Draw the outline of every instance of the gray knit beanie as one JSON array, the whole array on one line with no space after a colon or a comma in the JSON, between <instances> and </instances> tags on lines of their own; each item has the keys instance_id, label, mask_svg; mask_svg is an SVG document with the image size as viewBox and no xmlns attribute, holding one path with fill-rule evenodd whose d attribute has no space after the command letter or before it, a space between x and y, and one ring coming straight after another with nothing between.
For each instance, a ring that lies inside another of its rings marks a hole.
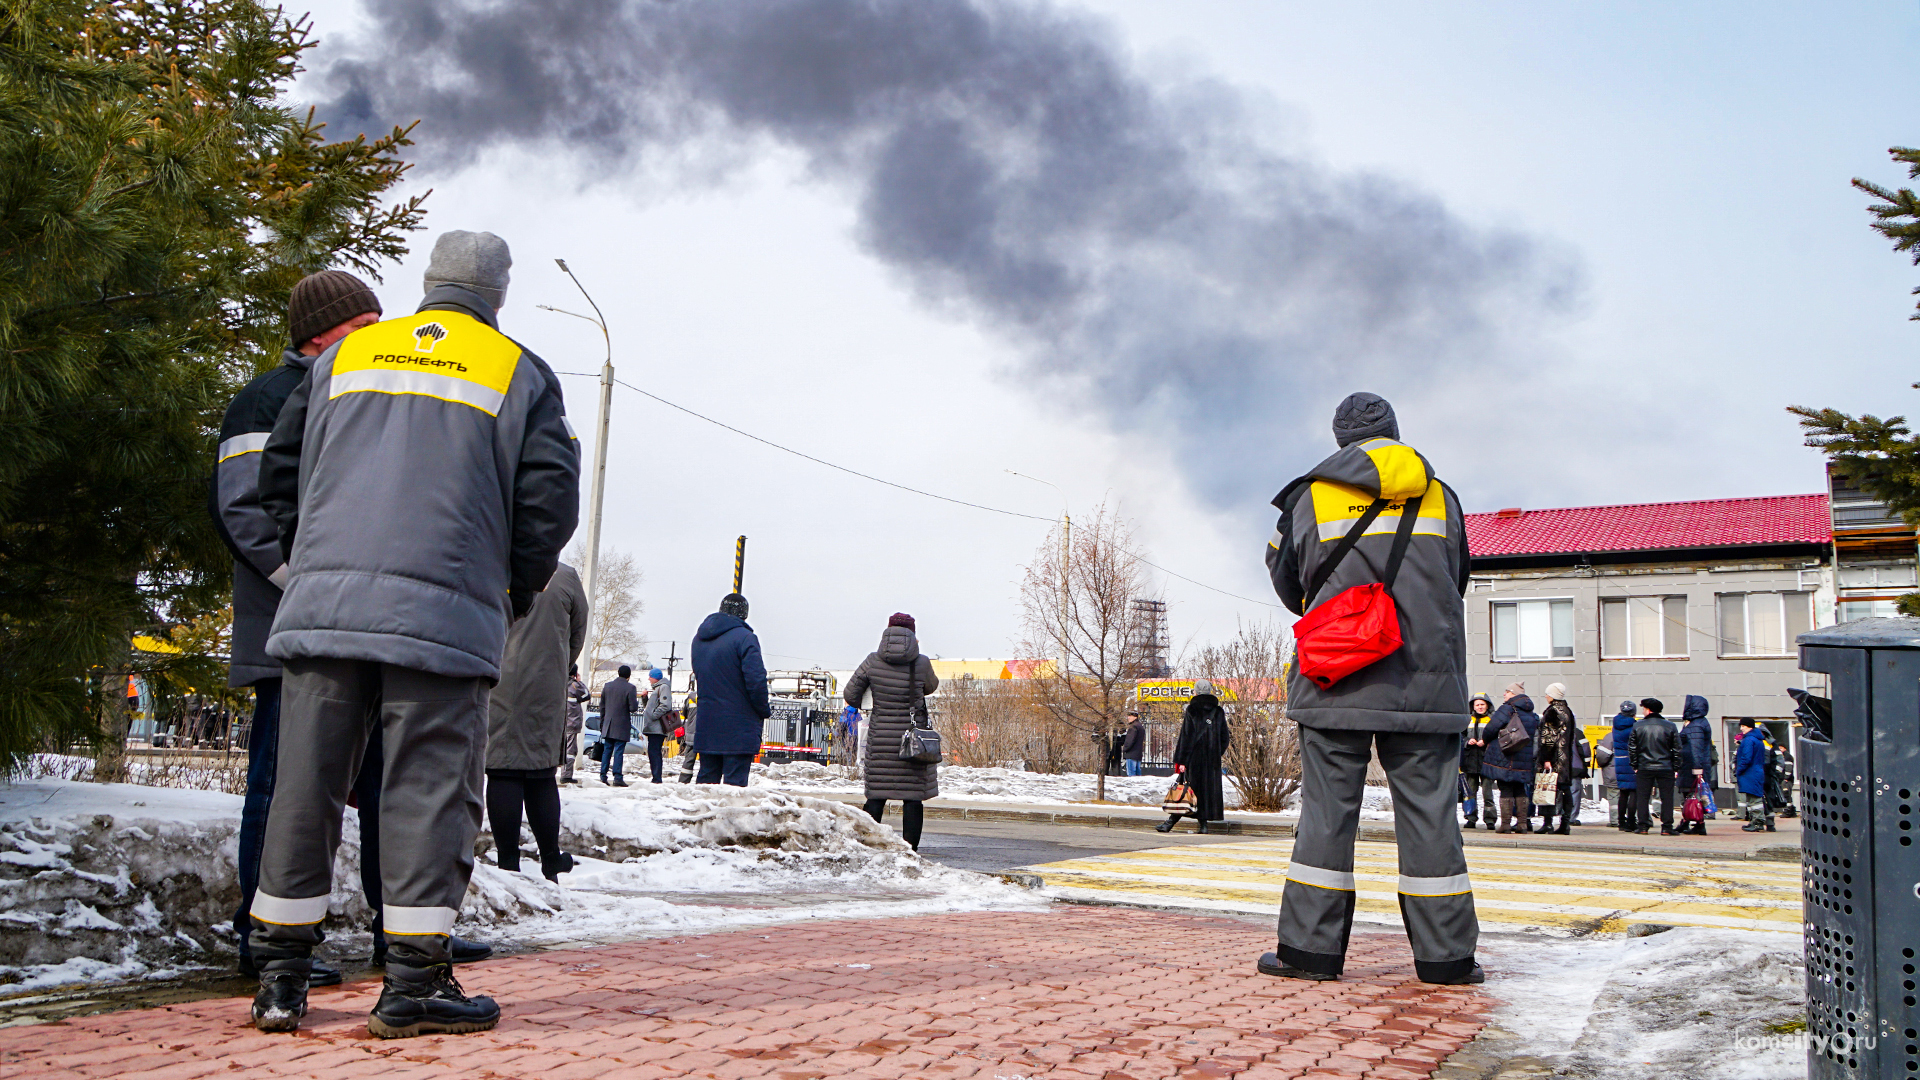
<instances>
[{"instance_id":1,"label":"gray knit beanie","mask_svg":"<svg viewBox=\"0 0 1920 1080\"><path fill-rule=\"evenodd\" d=\"M1343 448L1354 442L1383 437L1397 440L1399 436L1396 417L1391 405L1384 399L1372 393L1356 392L1344 399L1337 408L1333 423L1333 429L1338 445Z\"/></svg>"},{"instance_id":2,"label":"gray knit beanie","mask_svg":"<svg viewBox=\"0 0 1920 1080\"><path fill-rule=\"evenodd\" d=\"M423 281L426 291L445 284L459 285L477 293L497 310L503 307L510 278L511 255L507 243L493 233L453 230L442 234L437 240Z\"/></svg>"}]
</instances>

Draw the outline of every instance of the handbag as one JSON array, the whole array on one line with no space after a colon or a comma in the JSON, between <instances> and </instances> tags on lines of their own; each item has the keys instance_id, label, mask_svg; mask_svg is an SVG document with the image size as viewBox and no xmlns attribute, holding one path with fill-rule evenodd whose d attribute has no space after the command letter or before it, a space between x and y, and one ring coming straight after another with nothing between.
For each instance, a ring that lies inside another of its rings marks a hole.
<instances>
[{"instance_id":1,"label":"handbag","mask_svg":"<svg viewBox=\"0 0 1920 1080\"><path fill-rule=\"evenodd\" d=\"M1498 745L1505 753L1512 754L1533 738L1526 731L1523 721L1517 712L1509 715L1507 723L1502 727L1497 738Z\"/></svg>"},{"instance_id":2,"label":"handbag","mask_svg":"<svg viewBox=\"0 0 1920 1080\"><path fill-rule=\"evenodd\" d=\"M920 694L916 658L909 662L909 699L907 727L902 734L898 755L900 759L919 764L936 764L942 760L941 735L931 727L923 698Z\"/></svg>"},{"instance_id":3,"label":"handbag","mask_svg":"<svg viewBox=\"0 0 1920 1080\"><path fill-rule=\"evenodd\" d=\"M1548 773L1537 774L1531 799L1532 806L1551 807L1556 806L1558 799L1558 789L1554 774Z\"/></svg>"},{"instance_id":4,"label":"handbag","mask_svg":"<svg viewBox=\"0 0 1920 1080\"><path fill-rule=\"evenodd\" d=\"M588 748L586 756L593 761L598 762L603 759L605 744L603 741L597 741Z\"/></svg>"},{"instance_id":5,"label":"handbag","mask_svg":"<svg viewBox=\"0 0 1920 1080\"><path fill-rule=\"evenodd\" d=\"M1342 538L1336 549L1316 572L1305 597L1310 609L1293 627L1299 671L1322 689L1329 689L1345 677L1397 651L1402 646L1397 609L1389 591L1402 564L1415 525L1422 495L1405 500L1382 582L1352 586L1317 607L1312 603L1335 569L1389 502L1384 498L1376 499Z\"/></svg>"},{"instance_id":6,"label":"handbag","mask_svg":"<svg viewBox=\"0 0 1920 1080\"><path fill-rule=\"evenodd\" d=\"M1189 782L1182 780L1174 783L1167 792L1163 800L1162 812L1170 814L1190 813L1194 810L1195 799Z\"/></svg>"},{"instance_id":7,"label":"handbag","mask_svg":"<svg viewBox=\"0 0 1920 1080\"><path fill-rule=\"evenodd\" d=\"M1703 801L1696 795L1687 797L1682 808L1682 816L1685 821L1692 823L1698 823L1704 821L1707 815Z\"/></svg>"}]
</instances>

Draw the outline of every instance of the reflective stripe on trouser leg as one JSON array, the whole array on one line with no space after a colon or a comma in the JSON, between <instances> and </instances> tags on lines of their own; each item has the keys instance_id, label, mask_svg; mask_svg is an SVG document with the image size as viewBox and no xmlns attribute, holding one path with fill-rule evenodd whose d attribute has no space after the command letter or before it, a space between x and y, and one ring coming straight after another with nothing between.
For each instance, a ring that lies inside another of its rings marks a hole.
<instances>
[{"instance_id":1,"label":"reflective stripe on trouser leg","mask_svg":"<svg viewBox=\"0 0 1920 1080\"><path fill-rule=\"evenodd\" d=\"M1381 733L1377 736L1380 760L1386 772L1392 796L1399 866L1398 900L1419 977L1429 981L1452 981L1470 973L1477 944L1478 926L1460 832L1452 820L1452 791L1461 738L1459 734Z\"/></svg>"},{"instance_id":2,"label":"reflective stripe on trouser leg","mask_svg":"<svg viewBox=\"0 0 1920 1080\"><path fill-rule=\"evenodd\" d=\"M363 755L373 708L379 700L379 665L347 660L307 658L287 661L283 681L274 791L265 831L258 888L252 910L251 950L257 961L307 956L324 937L320 929L331 888L334 856L340 840L343 808Z\"/></svg>"},{"instance_id":3,"label":"reflective stripe on trouser leg","mask_svg":"<svg viewBox=\"0 0 1920 1080\"><path fill-rule=\"evenodd\" d=\"M1372 736L1365 732L1319 730L1300 727L1302 774L1301 811L1278 920L1278 954L1282 962L1314 973L1339 974L1343 967L1355 906L1352 874L1355 842Z\"/></svg>"},{"instance_id":4,"label":"reflective stripe on trouser leg","mask_svg":"<svg viewBox=\"0 0 1920 1080\"><path fill-rule=\"evenodd\" d=\"M408 963L422 965L448 962L448 936L474 871L473 845L482 824L488 690L485 679L454 678L388 665L383 668L382 712L385 758L380 820L384 930L390 945Z\"/></svg>"}]
</instances>

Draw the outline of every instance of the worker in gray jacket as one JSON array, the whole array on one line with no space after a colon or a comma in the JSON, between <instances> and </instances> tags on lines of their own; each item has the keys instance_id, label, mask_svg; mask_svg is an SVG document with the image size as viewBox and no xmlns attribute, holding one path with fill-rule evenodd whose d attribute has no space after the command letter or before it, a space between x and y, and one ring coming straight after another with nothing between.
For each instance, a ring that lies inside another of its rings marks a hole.
<instances>
[{"instance_id":1,"label":"worker in gray jacket","mask_svg":"<svg viewBox=\"0 0 1920 1080\"><path fill-rule=\"evenodd\" d=\"M1399 863L1399 904L1420 980L1444 985L1484 981L1475 959L1478 927L1459 827L1453 819L1467 701L1463 596L1468 581L1469 560L1461 506L1421 454L1398 440L1397 419L1385 399L1359 392L1342 401L1333 420L1339 451L1287 486L1273 501L1282 513L1266 557L1276 592L1288 609L1303 616L1349 589L1385 584L1397 611L1402 643L1396 650L1324 685L1312 676L1330 677L1316 665L1311 630L1301 634L1289 689L1289 715L1299 723L1302 776L1301 814L1282 896L1277 950L1262 957L1257 967L1265 974L1316 980L1336 979L1342 972L1355 908L1354 845L1369 759L1376 751L1391 784Z\"/></svg>"},{"instance_id":2,"label":"worker in gray jacket","mask_svg":"<svg viewBox=\"0 0 1920 1080\"><path fill-rule=\"evenodd\" d=\"M344 801L371 730L380 729L384 752L381 829L384 929L390 952L385 985L367 1024L374 1035L389 1037L491 1029L500 1013L492 998L464 996L448 965L450 932L468 885L480 822L489 689L498 678L510 620L523 616L552 577L577 518L579 458L556 378L546 364L496 329L511 260L505 242L489 233L450 232L436 242L419 312L354 332L321 354L288 400L261 457L261 503L276 522L290 575L267 648L286 667L279 766L253 920L252 949L263 973L253 1015L260 1030L293 1030L304 1013L307 970L326 912Z\"/></svg>"},{"instance_id":3,"label":"worker in gray jacket","mask_svg":"<svg viewBox=\"0 0 1920 1080\"><path fill-rule=\"evenodd\" d=\"M497 866L506 871L520 870L520 827L523 813L539 848L542 874L551 881L574 868L571 856L559 849L560 801L556 771L563 761L568 705L565 671L586 640L589 613L587 599L577 571L562 562L545 590L538 595L530 612L511 627L501 665L501 676L490 697L486 768L487 819L495 842Z\"/></svg>"}]
</instances>

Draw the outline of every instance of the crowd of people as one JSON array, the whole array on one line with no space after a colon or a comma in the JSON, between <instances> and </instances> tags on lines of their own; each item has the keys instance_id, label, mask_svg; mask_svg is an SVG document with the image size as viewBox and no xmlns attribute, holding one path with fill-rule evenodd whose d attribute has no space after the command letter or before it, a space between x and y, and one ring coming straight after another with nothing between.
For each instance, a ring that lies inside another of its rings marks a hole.
<instances>
[{"instance_id":1,"label":"crowd of people","mask_svg":"<svg viewBox=\"0 0 1920 1080\"><path fill-rule=\"evenodd\" d=\"M1657 800L1661 836L1705 835L1715 807L1713 791L1719 785L1721 760L1708 718L1709 702L1700 695L1686 695L1679 724L1665 717L1661 699L1624 700L1598 745L1592 744L1566 702L1566 686L1557 682L1545 687L1546 708L1538 712L1522 681L1509 684L1497 709L1485 694L1472 698L1460 756L1458 795L1465 829L1486 828L1499 833L1567 833L1579 824L1587 780L1597 774L1610 826L1639 835L1651 832ZM1774 812L1790 814L1791 757L1759 720L1742 718L1732 774L1743 831L1775 831Z\"/></svg>"}]
</instances>

